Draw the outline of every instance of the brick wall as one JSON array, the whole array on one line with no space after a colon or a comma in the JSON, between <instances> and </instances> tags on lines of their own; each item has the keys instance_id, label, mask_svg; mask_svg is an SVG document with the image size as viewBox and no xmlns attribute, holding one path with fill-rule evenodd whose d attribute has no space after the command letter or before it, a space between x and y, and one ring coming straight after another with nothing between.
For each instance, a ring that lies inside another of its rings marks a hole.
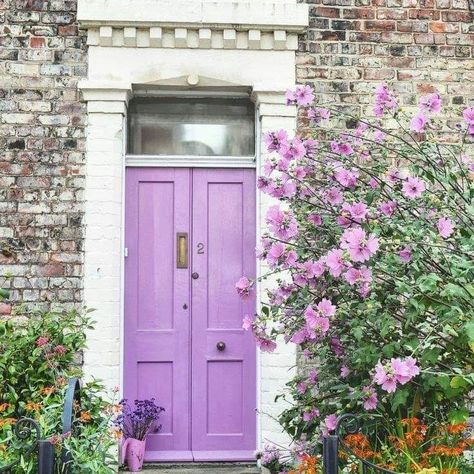
<instances>
[{"instance_id":1,"label":"brick wall","mask_svg":"<svg viewBox=\"0 0 474 474\"><path fill-rule=\"evenodd\" d=\"M47 308L53 302L65 306L81 301L82 223L82 198L86 116L84 104L78 103L79 96L76 86L79 79L86 76L86 54L85 39L75 24L76 0L0 0L0 274L11 272L12 300L40 303ZM9 304L1 304L0 314L9 314Z\"/></svg>"},{"instance_id":2,"label":"brick wall","mask_svg":"<svg viewBox=\"0 0 474 474\"><path fill-rule=\"evenodd\" d=\"M352 112L371 115L372 92L376 84L382 81L390 83L400 96L402 105L413 105L417 103L417 96L435 89L443 96L444 104L463 105L474 97L474 14L474 0L298 0L310 5L310 27L308 33L301 38L297 66L298 81L314 84L321 103L344 104ZM445 138L451 138L448 130Z\"/></svg>"}]
</instances>

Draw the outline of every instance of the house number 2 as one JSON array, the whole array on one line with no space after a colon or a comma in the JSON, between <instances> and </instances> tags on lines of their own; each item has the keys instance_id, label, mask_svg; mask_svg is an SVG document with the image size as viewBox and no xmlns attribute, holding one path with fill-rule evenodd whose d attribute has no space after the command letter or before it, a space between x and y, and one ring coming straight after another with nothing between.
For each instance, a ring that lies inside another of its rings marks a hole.
<instances>
[{"instance_id":1,"label":"house number 2","mask_svg":"<svg viewBox=\"0 0 474 474\"><path fill-rule=\"evenodd\" d=\"M202 243L198 243L197 246L197 252L198 254L202 254L206 253L204 251L204 244Z\"/></svg>"}]
</instances>

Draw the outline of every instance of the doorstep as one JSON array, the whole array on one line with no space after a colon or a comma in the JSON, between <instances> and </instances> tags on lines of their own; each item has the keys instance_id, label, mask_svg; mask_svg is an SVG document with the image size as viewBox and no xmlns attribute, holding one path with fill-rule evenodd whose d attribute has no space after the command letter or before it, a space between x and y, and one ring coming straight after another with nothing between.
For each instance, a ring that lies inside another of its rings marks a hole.
<instances>
[{"instance_id":1,"label":"doorstep","mask_svg":"<svg viewBox=\"0 0 474 474\"><path fill-rule=\"evenodd\" d=\"M198 463L176 464L161 463L159 464L148 463L144 465L142 473L147 474L261 474L261 470L254 464L244 463ZM122 472L130 472L125 470Z\"/></svg>"}]
</instances>

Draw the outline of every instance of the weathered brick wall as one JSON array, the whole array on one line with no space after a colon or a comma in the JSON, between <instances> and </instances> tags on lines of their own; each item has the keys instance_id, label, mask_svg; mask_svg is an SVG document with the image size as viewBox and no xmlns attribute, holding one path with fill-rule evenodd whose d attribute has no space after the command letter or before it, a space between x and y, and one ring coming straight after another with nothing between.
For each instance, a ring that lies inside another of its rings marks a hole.
<instances>
[{"instance_id":1,"label":"weathered brick wall","mask_svg":"<svg viewBox=\"0 0 474 474\"><path fill-rule=\"evenodd\" d=\"M85 140L85 105L80 103L77 82L86 75L86 53L85 38L78 30L76 23L76 0L0 0L0 274L8 272L13 276L9 283L13 300L39 303L46 308L57 303L64 307L81 301L81 293L83 168ZM0 314L9 314L10 305L0 304Z\"/></svg>"},{"instance_id":2,"label":"weathered brick wall","mask_svg":"<svg viewBox=\"0 0 474 474\"><path fill-rule=\"evenodd\" d=\"M310 27L308 33L301 38L297 66L298 81L314 84L320 102L345 105L356 114L370 115L374 86L382 81L389 83L400 96L402 106L416 105L419 95L436 90L442 95L445 105L463 105L474 98L474 29L474 0L298 0L310 5ZM451 138L448 131L446 138Z\"/></svg>"}]
</instances>

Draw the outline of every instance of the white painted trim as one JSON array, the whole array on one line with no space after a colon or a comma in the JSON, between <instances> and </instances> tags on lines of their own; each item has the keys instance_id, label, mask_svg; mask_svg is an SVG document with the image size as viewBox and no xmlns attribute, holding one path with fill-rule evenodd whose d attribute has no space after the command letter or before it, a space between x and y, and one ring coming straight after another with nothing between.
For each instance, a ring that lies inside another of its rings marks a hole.
<instances>
[{"instance_id":1,"label":"white painted trim","mask_svg":"<svg viewBox=\"0 0 474 474\"><path fill-rule=\"evenodd\" d=\"M256 168L256 162L254 157L237 157L233 156L229 157L223 156L190 156L168 155L126 155L125 160L127 166L142 167L165 167L214 168Z\"/></svg>"}]
</instances>

